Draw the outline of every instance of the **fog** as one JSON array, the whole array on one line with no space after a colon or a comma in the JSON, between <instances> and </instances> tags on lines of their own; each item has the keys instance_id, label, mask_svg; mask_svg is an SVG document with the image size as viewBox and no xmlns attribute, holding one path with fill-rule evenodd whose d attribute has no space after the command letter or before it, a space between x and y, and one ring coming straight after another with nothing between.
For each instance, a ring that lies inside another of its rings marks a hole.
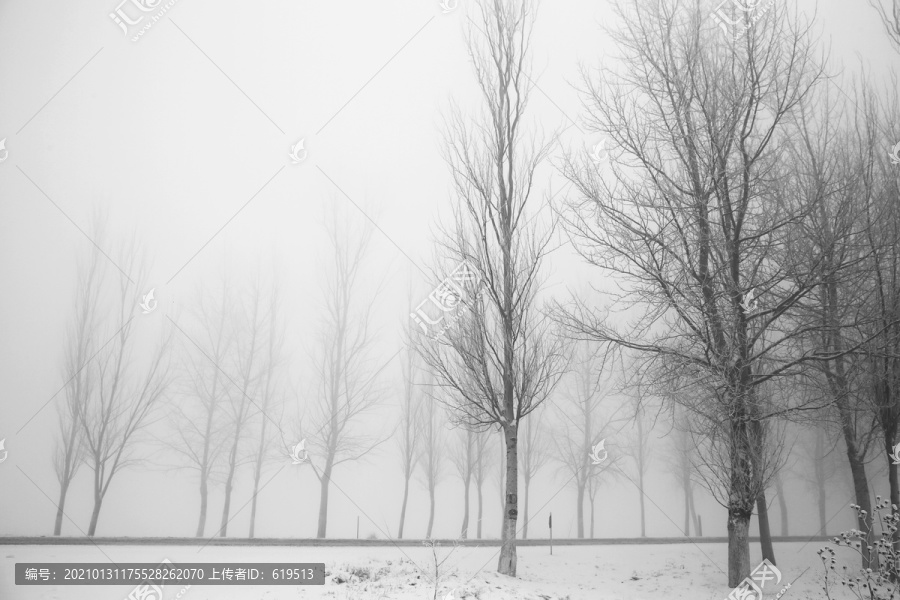
<instances>
[{"instance_id":1,"label":"fog","mask_svg":"<svg viewBox=\"0 0 900 600\"><path fill-rule=\"evenodd\" d=\"M112 479L97 522L96 536L193 536L198 525L198 475L171 448L176 410L190 402L184 361L204 359L199 297L245 303L254 281L259 281L265 307L272 282L278 283L284 347L269 427L270 444L256 495L253 486L253 449L258 441L258 390L253 397L253 424L241 437L228 522L228 537L248 536L252 498L256 497L255 537L315 538L319 513L322 455L309 430L299 427L322 391L320 364L327 327L327 292L334 273L327 225L334 214L354 243L367 227L370 237L350 303L356 315L369 310L371 339L361 375L378 401L351 426L372 448L361 458L335 466L328 503L327 538L397 537L404 482L398 445L405 358L404 328L416 328L408 315L443 279L436 264L441 228L451 221L452 177L441 154L453 101L463 113L477 110L480 101L463 35L473 13L465 0L445 14L437 2L178 2L135 43L110 18L113 2L0 2L0 133L9 157L0 164L0 331L0 434L9 457L0 465L0 534L52 536L60 488L53 467L60 404L66 399L66 332L75 320L78 267L99 246L110 286L124 270L131 279L135 372L142 373L158 341L169 334L169 384L129 447L130 461ZM601 29L615 20L608 2L556 0L542 3L533 32L530 125L538 132L563 132L536 176L535 194L543 199L574 193L557 167L565 150L593 143L580 130L579 64L594 66L616 47ZM837 95L862 65L876 75L899 63L875 13L864 4L826 0L796 4L796 11L816 16L822 45L829 48ZM576 490L556 451L566 394L578 387L569 373L546 402L547 461L530 484L529 529L529 537L548 537L548 514L553 513L553 537L577 537ZM662 409L646 413L645 535L683 536L683 491L673 474L672 417ZM622 473L599 479L594 537L641 536L640 492L629 444L637 433L633 418L610 424L606 449ZM809 436L794 429L783 483L792 535L816 535L820 528ZM618 285L585 263L560 232L542 268L541 299L565 301L591 287L613 291ZM432 537L459 538L464 484L453 468L448 447L442 450ZM853 487L838 439L826 440L833 467L827 491L828 534L852 527ZM494 431L487 441L488 465L484 488L483 538L500 538L503 495L499 486L502 437ZM67 493L62 535L85 536L94 504L92 469L84 463ZM404 537L425 538L429 515L429 493L419 464L410 482ZM693 494L705 537L726 535L726 510L699 484ZM217 535L224 503L223 474L218 470L210 480L206 537ZM611 415L633 397L619 385L627 362L610 367L605 406ZM146 270L123 268L120 246L137 242ZM874 493L888 494L882 460L870 466ZM289 450L305 438L310 459L294 465ZM774 535L782 533L773 489L769 507ZM137 304L152 288L157 306L145 314ZM449 445L462 430L441 422ZM228 387L239 375L223 365ZM115 309L105 308L101 317L115 319ZM549 222L553 210L533 214ZM106 220L102 238L93 224ZM475 537L473 513L467 537Z\"/></svg>"}]
</instances>

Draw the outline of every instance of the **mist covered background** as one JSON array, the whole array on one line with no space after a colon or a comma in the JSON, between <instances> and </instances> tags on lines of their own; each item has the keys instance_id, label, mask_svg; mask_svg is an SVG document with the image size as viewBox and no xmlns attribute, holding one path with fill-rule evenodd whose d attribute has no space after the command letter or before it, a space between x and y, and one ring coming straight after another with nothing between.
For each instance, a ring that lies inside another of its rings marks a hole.
<instances>
[{"instance_id":1,"label":"mist covered background","mask_svg":"<svg viewBox=\"0 0 900 600\"><path fill-rule=\"evenodd\" d=\"M316 387L313 363L322 316L322 286L328 279L329 247L323 224L333 206L353 228L373 227L357 302L370 307L377 336L372 357L383 399L363 425L385 435L395 428L401 392L401 328L409 323L409 288L417 304L437 283L424 275L434 251L433 233L445 213L452 183L439 151L450 96L465 110L478 101L462 35L467 6L443 15L437 2L252 3L180 1L135 44L106 15L116 7L103 2L0 2L0 132L10 156L0 166L0 332L0 432L10 456L0 467L0 530L7 535L51 535L58 489L51 459L62 385L65 330L72 317L77 257L90 253L91 222L98 211L106 214L109 246L138 239L149 262L143 293L155 287L158 310L135 318L136 333L149 347L171 319L189 329L201 289L215 297L224 275L236 291L256 277L278 280L285 323L285 415L298 412ZM607 3L557 0L541 5L534 32L532 118L547 131L562 130L560 147L579 148L586 142L577 128L581 104L576 89L579 61L594 66L613 47L600 28L614 17ZM103 503L97 536L191 536L197 526L197 481L159 441L167 436L166 404L183 401L173 385L137 448L138 463L117 474ZM394 440L386 441L360 462L338 466L330 498L328 537L355 537L359 515L360 537L396 535L403 481ZM308 467L292 465L286 454L268 463L258 501L256 537L314 537L320 485ZM818 12L818 25L834 66L878 72L897 62L873 10L832 0L797 4L798 11ZM670 423L658 422L651 433L646 512L647 536L681 535L682 504L668 461ZM531 484L532 537L546 537L546 513L553 511L555 537L575 537L573 491L553 458ZM597 501L596 537L639 536L638 489L626 478L604 480ZM595 276L561 238L546 267L545 294L564 300ZM798 476L785 475L792 534L815 534L819 525L814 493L799 475L813 468L798 448L793 464ZM456 537L462 517L462 485L448 462L438 489L434 537ZM93 502L90 469L82 466L68 494L63 534L76 535L87 528ZM828 484L829 532L849 526L851 493L844 458L837 450L839 468ZM229 536L247 535L252 473L246 464L237 471ZM423 537L428 516L428 493L415 477L411 486L405 537ZM700 487L694 492L705 535L724 535L726 513ZM485 485L485 537L499 537L501 505L495 464ZM539 191L549 199L567 184L549 161L540 171ZM216 532L222 505L221 485L212 486L206 535ZM309 155L300 165L291 164L288 152L302 138ZM176 357L191 344L176 332L173 353ZM499 456L501 439L494 435L489 449ZM616 392L609 399L613 406L629 400ZM633 467L625 457L622 468L633 478ZM773 530L778 533L777 507L772 509Z\"/></svg>"}]
</instances>

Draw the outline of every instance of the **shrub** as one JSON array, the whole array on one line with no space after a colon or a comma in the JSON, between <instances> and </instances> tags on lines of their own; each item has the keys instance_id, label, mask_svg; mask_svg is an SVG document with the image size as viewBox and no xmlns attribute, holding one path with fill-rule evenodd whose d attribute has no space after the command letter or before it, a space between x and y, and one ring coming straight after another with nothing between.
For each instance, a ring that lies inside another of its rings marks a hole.
<instances>
[{"instance_id":1,"label":"shrub","mask_svg":"<svg viewBox=\"0 0 900 600\"><path fill-rule=\"evenodd\" d=\"M841 587L848 590L859 600L890 600L900 595L900 579L898 569L899 554L892 543L900 525L900 516L897 512L898 507L876 495L876 502L873 509L872 528L877 524L879 530L871 532L879 537L872 546L866 546L870 554L874 552L878 560L877 570L870 568L851 570L847 565L842 565L838 568L836 553L829 545L817 551L825 569L823 588L828 599L832 599L832 586L836 588L839 581ZM854 528L833 538L832 543L839 547L851 549L855 553L854 562L860 562L863 555L862 546L868 538L868 533ZM867 523L866 512L857 505L850 505L857 513L860 522Z\"/></svg>"}]
</instances>

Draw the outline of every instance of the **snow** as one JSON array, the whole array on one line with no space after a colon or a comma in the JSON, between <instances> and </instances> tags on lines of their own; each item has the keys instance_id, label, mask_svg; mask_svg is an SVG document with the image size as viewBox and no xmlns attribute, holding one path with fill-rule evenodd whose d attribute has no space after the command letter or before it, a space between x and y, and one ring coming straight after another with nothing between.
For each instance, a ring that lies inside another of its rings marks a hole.
<instances>
[{"instance_id":1,"label":"snow","mask_svg":"<svg viewBox=\"0 0 900 600\"><path fill-rule=\"evenodd\" d=\"M167 586L164 600L250 600L434 600L434 559L431 547L332 547L210 546L200 549L188 546L0 546L4 566L0 570L0 600L125 600L133 586L14 586L14 562L159 562L166 558L174 562L325 562L328 575L325 586L194 586L182 592L182 586ZM518 579L496 574L498 547L438 547L437 559L443 561L437 584L437 600L723 600L729 593L726 577L727 549L724 543L690 544L555 546L551 557L547 545L518 548ZM775 544L778 567L783 575L779 589L808 569L783 596L787 600L822 598L819 581L823 570L816 553L823 542ZM751 546L752 565L760 563L758 543ZM766 589L767 600L779 591Z\"/></svg>"}]
</instances>

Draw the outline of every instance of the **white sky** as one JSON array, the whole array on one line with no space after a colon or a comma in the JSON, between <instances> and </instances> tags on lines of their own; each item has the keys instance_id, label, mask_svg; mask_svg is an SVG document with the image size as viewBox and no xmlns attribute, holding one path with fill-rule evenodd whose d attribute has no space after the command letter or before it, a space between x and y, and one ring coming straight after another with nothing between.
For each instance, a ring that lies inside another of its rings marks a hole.
<instances>
[{"instance_id":1,"label":"white sky","mask_svg":"<svg viewBox=\"0 0 900 600\"><path fill-rule=\"evenodd\" d=\"M476 100L462 35L468 0L450 14L441 14L438 1L326 2L267 1L255 2L181 0L137 43L130 42L106 15L115 8L113 0L0 1L0 139L5 138L10 157L0 165L0 436L10 456L0 467L0 534L51 534L58 491L50 460L56 413L51 402L19 434L15 433L61 387L61 339L71 308L75 254L85 249L85 238L65 215L86 231L94 206L107 207L115 233L136 232L154 261L151 276L160 304L173 315L225 260L237 272L280 256L292 338L302 343L314 333L324 244L320 226L324 205L338 202L352 219L364 219L345 194L376 221L369 272L388 278L388 290L376 301L383 334L378 353L386 358L398 350L397 323L404 318L406 281L411 271L423 293L428 287L406 255L423 267L431 256L434 219L450 195L449 175L439 155L441 117L453 96L464 108ZM578 118L577 61L594 65L611 49L599 26L612 17L607 1L544 0L534 37L532 116L549 132ZM184 474L134 469L115 479L100 520L98 535L191 535L195 528L197 493L192 479ZM854 70L860 61L878 71L898 61L866 2L797 2L800 11L816 10L834 61ZM319 486L310 473L284 470L261 495L257 536L314 536ZM395 534L401 480L390 446L368 464L337 470L336 483L375 520ZM615 485L600 501L599 536L636 535L636 490L626 481ZM563 536L574 536L571 490L554 496L564 482L550 467L535 487L532 510L548 501ZM547 289L562 295L590 273L564 248L554 255ZM449 478L439 489L444 506L435 534L452 537L461 518L459 482ZM353 536L358 511L340 491L333 490L329 536ZM83 468L68 498L67 513L85 530L91 512L89 470ZM659 460L647 493L663 507L675 491ZM426 494L414 485L408 533L420 536L424 532ZM651 535L677 534L669 520L648 503L648 529ZM722 511L707 501L703 507L705 534L724 533ZM493 484L486 492L489 536L497 535L498 496ZM168 286L166 282L267 182L264 188ZM289 164L288 149L303 137L310 157L300 165ZM541 186L552 195L564 182L548 164ZM232 505L240 508L249 498L249 472L243 474ZM208 531L219 521L220 493L213 494ZM247 509L229 527L235 536L246 533ZM156 311L140 327L159 327L166 313ZM680 524L680 499L666 511ZM574 127L563 137L568 144L580 143ZM361 535L376 531L363 514ZM544 535L546 518L540 517L534 535ZM399 362L389 368L389 380L399 378ZM77 532L67 521L64 532Z\"/></svg>"}]
</instances>

